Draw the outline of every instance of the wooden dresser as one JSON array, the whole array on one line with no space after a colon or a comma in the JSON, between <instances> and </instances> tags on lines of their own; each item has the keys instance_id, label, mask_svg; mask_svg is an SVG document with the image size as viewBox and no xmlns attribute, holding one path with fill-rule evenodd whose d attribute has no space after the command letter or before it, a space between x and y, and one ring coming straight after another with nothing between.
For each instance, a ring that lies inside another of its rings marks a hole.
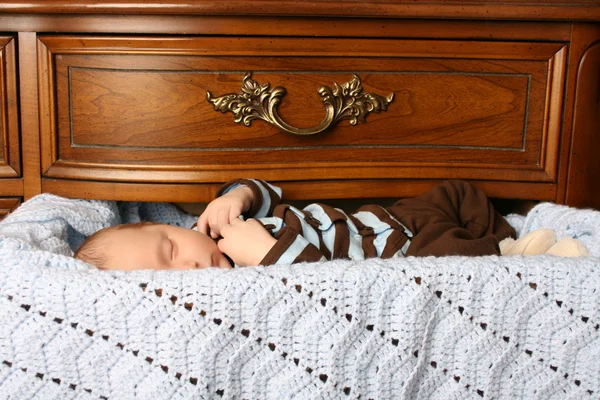
<instances>
[{"instance_id":1,"label":"wooden dresser","mask_svg":"<svg viewBox=\"0 0 600 400\"><path fill-rule=\"evenodd\" d=\"M221 182L238 177L255 177L279 182L290 199L351 198L413 196L446 178L469 179L492 197L554 201L575 206L600 208L600 1L585 0L421 1L273 1L79 1L3 1L0 5L1 106L0 213L7 213L21 201L43 192L79 198L184 202L209 200Z\"/></svg>"}]
</instances>

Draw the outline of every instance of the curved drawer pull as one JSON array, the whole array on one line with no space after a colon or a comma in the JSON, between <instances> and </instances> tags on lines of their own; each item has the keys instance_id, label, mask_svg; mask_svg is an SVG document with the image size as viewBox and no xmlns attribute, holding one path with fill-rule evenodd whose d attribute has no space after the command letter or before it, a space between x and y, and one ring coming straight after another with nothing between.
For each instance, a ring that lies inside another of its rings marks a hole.
<instances>
[{"instance_id":1,"label":"curved drawer pull","mask_svg":"<svg viewBox=\"0 0 600 400\"><path fill-rule=\"evenodd\" d=\"M261 119L288 133L298 135L312 135L325 131L342 120L349 120L350 125L356 125L357 121L366 122L366 116L371 112L387 111L387 107L392 101L395 94L392 93L386 97L371 93L363 92L360 79L356 74L351 80L341 85L334 83L334 89L324 86L320 87L318 91L325 106L326 116L322 122L312 128L296 128L283 121L278 113L278 106L286 92L285 88L278 86L269 91L270 83L262 85L250 78L252 73L246 73L243 79L243 85L239 94L231 93L215 98L207 91L207 99L212 103L215 110L223 113L232 112L236 123L242 122L245 126L250 126L253 120Z\"/></svg>"}]
</instances>

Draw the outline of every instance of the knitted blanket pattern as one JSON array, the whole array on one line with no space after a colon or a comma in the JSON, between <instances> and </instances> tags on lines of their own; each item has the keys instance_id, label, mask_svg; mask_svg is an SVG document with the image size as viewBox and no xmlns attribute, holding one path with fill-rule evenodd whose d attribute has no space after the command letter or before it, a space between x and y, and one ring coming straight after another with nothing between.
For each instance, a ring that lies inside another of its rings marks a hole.
<instances>
[{"instance_id":1,"label":"knitted blanket pattern","mask_svg":"<svg viewBox=\"0 0 600 400\"><path fill-rule=\"evenodd\" d=\"M43 194L30 200L0 224L0 398L15 399L297 399L434 399L529 398L552 399L597 399L600 395L600 213L544 203L537 206L525 217L507 216L520 235L542 226L555 229L559 235L576 236L590 250L591 257L572 259L544 256L412 258L355 262L340 260L320 263L224 270L105 272L70 257L84 236L110 224L148 219L188 226L193 219L167 204L128 203L70 200Z\"/></svg>"}]
</instances>

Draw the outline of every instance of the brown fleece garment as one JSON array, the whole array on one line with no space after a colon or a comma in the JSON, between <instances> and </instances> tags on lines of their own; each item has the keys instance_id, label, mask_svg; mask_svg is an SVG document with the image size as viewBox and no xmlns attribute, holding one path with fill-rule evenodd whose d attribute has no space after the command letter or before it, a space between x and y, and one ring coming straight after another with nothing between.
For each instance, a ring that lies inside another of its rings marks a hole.
<instances>
[{"instance_id":1,"label":"brown fleece garment","mask_svg":"<svg viewBox=\"0 0 600 400\"><path fill-rule=\"evenodd\" d=\"M422 195L412 198L402 199L387 210L414 234L407 252L406 256L434 256L457 255L475 256L500 254L498 242L507 237L516 237L515 231L501 215L495 210L487 197L482 191L463 181L451 180L442 183Z\"/></svg>"}]
</instances>

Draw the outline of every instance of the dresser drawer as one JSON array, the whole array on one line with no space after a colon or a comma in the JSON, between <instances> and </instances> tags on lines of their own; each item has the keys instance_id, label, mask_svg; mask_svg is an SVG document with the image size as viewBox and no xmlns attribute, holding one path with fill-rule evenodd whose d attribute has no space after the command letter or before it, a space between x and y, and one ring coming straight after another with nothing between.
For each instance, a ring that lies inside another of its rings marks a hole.
<instances>
[{"instance_id":1,"label":"dresser drawer","mask_svg":"<svg viewBox=\"0 0 600 400\"><path fill-rule=\"evenodd\" d=\"M101 37L43 36L38 40L43 177L105 181L220 182L240 175L282 180L436 178L460 178L489 180L555 182L565 69L566 46L562 43L446 40L212 37ZM327 118L319 87L334 96L335 112L355 101L354 112L365 112L365 122L341 119L321 133L304 135ZM261 97L246 103L268 116L274 113L279 125L252 118L236 123L230 110L239 111L240 98L249 99L253 92ZM335 93L344 91L359 97L335 97ZM291 127L291 133L282 131L281 126Z\"/></svg>"},{"instance_id":2,"label":"dresser drawer","mask_svg":"<svg viewBox=\"0 0 600 400\"><path fill-rule=\"evenodd\" d=\"M20 161L19 138L17 76L17 68L15 58L16 49L14 37L10 36L0 36L0 147L3 151L0 154L0 178L10 178L19 177L21 173ZM2 182L0 179L0 186Z\"/></svg>"}]
</instances>

